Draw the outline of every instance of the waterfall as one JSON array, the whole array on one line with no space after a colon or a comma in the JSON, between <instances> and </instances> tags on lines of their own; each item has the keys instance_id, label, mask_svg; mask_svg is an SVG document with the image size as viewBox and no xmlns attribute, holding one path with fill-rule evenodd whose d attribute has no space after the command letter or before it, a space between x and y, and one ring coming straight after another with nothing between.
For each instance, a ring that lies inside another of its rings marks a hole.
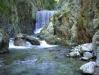
<instances>
[{"instance_id":1,"label":"waterfall","mask_svg":"<svg viewBox=\"0 0 99 75\"><path fill-rule=\"evenodd\" d=\"M45 25L49 23L49 18L55 14L55 11L43 10L41 11L37 11L36 16L36 22L35 33L34 31L35 34L40 32L40 31L43 27Z\"/></svg>"},{"instance_id":2,"label":"waterfall","mask_svg":"<svg viewBox=\"0 0 99 75\"><path fill-rule=\"evenodd\" d=\"M37 11L36 16L36 22L35 33L34 31L35 34L39 33L42 28L43 28L43 26L48 24L49 22L49 18L53 16L56 12L57 11L53 11L44 10L40 11ZM32 45L28 42L27 41L27 46L15 46L14 44L14 40L13 39L15 38L11 38L10 40L9 38L9 49L30 49L35 47L39 48L43 48L54 47L58 45L53 45L47 44L45 40L40 40L40 45L39 46L37 45ZM34 36L33 35L33 37L34 37ZM35 38L36 38L36 37L35 36Z\"/></svg>"}]
</instances>

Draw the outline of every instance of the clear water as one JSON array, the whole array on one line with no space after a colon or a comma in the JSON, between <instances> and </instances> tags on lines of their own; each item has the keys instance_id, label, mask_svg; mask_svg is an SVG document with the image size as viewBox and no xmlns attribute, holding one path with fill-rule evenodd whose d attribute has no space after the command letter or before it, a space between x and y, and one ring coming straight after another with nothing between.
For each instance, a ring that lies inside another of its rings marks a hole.
<instances>
[{"instance_id":1,"label":"clear water","mask_svg":"<svg viewBox=\"0 0 99 75\"><path fill-rule=\"evenodd\" d=\"M28 49L18 50L11 49L9 54L1 55L0 56L0 75L81 75L80 70L79 72L79 67L85 62L83 62L78 59L77 59L66 57L67 52L68 54L69 49L63 47L57 46L58 47L48 48L40 48L36 47L32 49Z\"/></svg>"}]
</instances>

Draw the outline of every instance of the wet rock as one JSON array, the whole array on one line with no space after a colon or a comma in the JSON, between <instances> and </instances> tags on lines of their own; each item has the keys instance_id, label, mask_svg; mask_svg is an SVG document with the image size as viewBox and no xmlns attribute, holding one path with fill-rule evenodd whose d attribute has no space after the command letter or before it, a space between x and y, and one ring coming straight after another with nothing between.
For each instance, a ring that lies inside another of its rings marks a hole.
<instances>
[{"instance_id":1,"label":"wet rock","mask_svg":"<svg viewBox=\"0 0 99 75\"><path fill-rule=\"evenodd\" d=\"M83 52L88 51L92 51L92 44L91 43L87 43L85 44L79 45L73 48L71 51L76 51Z\"/></svg>"},{"instance_id":2,"label":"wet rock","mask_svg":"<svg viewBox=\"0 0 99 75\"><path fill-rule=\"evenodd\" d=\"M14 40L14 45L19 46L26 46L27 44L27 42L29 42L33 45L40 45L40 43L39 39L35 38L35 37L24 34L20 33L18 34L17 34Z\"/></svg>"},{"instance_id":3,"label":"wet rock","mask_svg":"<svg viewBox=\"0 0 99 75\"><path fill-rule=\"evenodd\" d=\"M15 38L14 41L14 45L17 46L26 46L26 41L20 38Z\"/></svg>"},{"instance_id":4,"label":"wet rock","mask_svg":"<svg viewBox=\"0 0 99 75\"><path fill-rule=\"evenodd\" d=\"M71 52L68 54L71 56L80 56L83 54L84 55L85 57L86 55L86 53L85 54L85 55L83 53L86 52L88 52L92 51L92 44L91 43L87 43L85 44L79 45L75 47L72 49L71 48ZM91 56L91 55L90 54L90 56Z\"/></svg>"},{"instance_id":5,"label":"wet rock","mask_svg":"<svg viewBox=\"0 0 99 75\"><path fill-rule=\"evenodd\" d=\"M23 34L19 33L20 34L17 34L14 40L14 45L17 46L26 46L26 41L21 38L23 38Z\"/></svg>"},{"instance_id":6,"label":"wet rock","mask_svg":"<svg viewBox=\"0 0 99 75\"><path fill-rule=\"evenodd\" d=\"M69 55L71 57L75 57L80 56L80 53L75 51L74 52L70 52Z\"/></svg>"},{"instance_id":7,"label":"wet rock","mask_svg":"<svg viewBox=\"0 0 99 75\"><path fill-rule=\"evenodd\" d=\"M83 60L88 60L92 58L93 56L94 55L90 52L84 52L83 55L84 56L80 58Z\"/></svg>"},{"instance_id":8,"label":"wet rock","mask_svg":"<svg viewBox=\"0 0 99 75\"><path fill-rule=\"evenodd\" d=\"M33 45L40 45L40 43L39 39L36 38L32 36L26 35L28 36L25 36L22 38L29 42Z\"/></svg>"},{"instance_id":9,"label":"wet rock","mask_svg":"<svg viewBox=\"0 0 99 75\"><path fill-rule=\"evenodd\" d=\"M54 30L55 31L54 27L53 18L52 16L50 19L50 21L47 26L46 24L38 35L38 37L41 39L45 39L43 40L47 41L48 44L61 44L61 38L59 38L54 35L55 34Z\"/></svg>"},{"instance_id":10,"label":"wet rock","mask_svg":"<svg viewBox=\"0 0 99 75\"><path fill-rule=\"evenodd\" d=\"M83 74L93 74L95 69L96 63L93 61L91 61L81 66L80 69L81 70Z\"/></svg>"}]
</instances>

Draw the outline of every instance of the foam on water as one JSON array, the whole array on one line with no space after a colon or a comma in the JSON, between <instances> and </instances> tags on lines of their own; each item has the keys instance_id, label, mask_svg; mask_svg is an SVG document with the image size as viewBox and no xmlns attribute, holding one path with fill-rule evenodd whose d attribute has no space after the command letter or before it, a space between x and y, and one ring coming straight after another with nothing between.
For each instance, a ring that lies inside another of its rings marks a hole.
<instances>
[{"instance_id":1,"label":"foam on water","mask_svg":"<svg viewBox=\"0 0 99 75\"><path fill-rule=\"evenodd\" d=\"M31 43L27 42L27 46L16 46L14 45L14 41L12 37L9 41L9 49L30 49L34 46L31 45Z\"/></svg>"},{"instance_id":2,"label":"foam on water","mask_svg":"<svg viewBox=\"0 0 99 75\"><path fill-rule=\"evenodd\" d=\"M36 46L39 48L47 48L52 47L56 47L58 45L52 45L48 44L45 40L41 40L43 41L40 41L40 46Z\"/></svg>"},{"instance_id":3,"label":"foam on water","mask_svg":"<svg viewBox=\"0 0 99 75\"><path fill-rule=\"evenodd\" d=\"M16 46L14 45L14 41L12 37L9 42L9 49L28 49L37 48L35 47L40 48L45 48L54 47L58 45L52 45L46 43L48 42L44 41L46 40L40 41L40 45L33 45L29 42L27 42L27 46Z\"/></svg>"}]
</instances>

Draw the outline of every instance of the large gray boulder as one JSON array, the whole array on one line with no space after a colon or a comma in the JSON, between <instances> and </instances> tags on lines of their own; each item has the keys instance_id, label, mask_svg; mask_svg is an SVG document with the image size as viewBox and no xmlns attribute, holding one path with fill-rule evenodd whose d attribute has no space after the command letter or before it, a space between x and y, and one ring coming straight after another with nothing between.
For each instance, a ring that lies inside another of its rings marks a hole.
<instances>
[{"instance_id":1,"label":"large gray boulder","mask_svg":"<svg viewBox=\"0 0 99 75\"><path fill-rule=\"evenodd\" d=\"M95 70L96 63L93 61L91 61L81 66L80 69L82 72L82 73L86 74L90 75L88 74L93 74Z\"/></svg>"}]
</instances>

